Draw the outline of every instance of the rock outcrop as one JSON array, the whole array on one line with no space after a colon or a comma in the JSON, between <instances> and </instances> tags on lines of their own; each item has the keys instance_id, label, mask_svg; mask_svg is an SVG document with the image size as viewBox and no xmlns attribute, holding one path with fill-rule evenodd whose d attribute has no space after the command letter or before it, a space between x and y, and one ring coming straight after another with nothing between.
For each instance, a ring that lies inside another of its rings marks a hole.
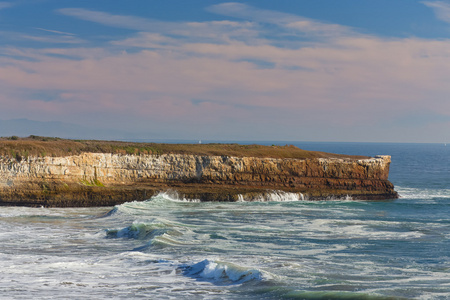
<instances>
[{"instance_id":1,"label":"rock outcrop","mask_svg":"<svg viewBox=\"0 0 450 300\"><path fill-rule=\"evenodd\" d=\"M23 159L0 157L0 205L59 206L95 206L114 205L127 201L148 199L158 191L172 190L177 191L180 197L208 201L236 201L240 199L251 200L271 191L281 191L300 194L302 198L314 200L319 199L350 197L354 199L392 199L397 197L392 184L388 181L390 156L380 156L365 159L347 158L316 158L308 159L211 156L174 154L152 155L130 155L103 153L83 153L79 155L60 157L28 157Z\"/></svg>"}]
</instances>

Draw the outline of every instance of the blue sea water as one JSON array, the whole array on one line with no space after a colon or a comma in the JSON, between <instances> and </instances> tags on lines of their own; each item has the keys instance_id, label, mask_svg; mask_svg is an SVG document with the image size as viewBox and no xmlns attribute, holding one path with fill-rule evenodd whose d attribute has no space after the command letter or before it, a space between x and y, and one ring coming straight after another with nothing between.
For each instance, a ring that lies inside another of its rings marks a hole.
<instances>
[{"instance_id":1,"label":"blue sea water","mask_svg":"<svg viewBox=\"0 0 450 300\"><path fill-rule=\"evenodd\" d=\"M226 203L201 203L178 198L174 190L159 194L144 202L130 202L115 207L58 209L13 207L0 207L0 294L2 299L267 299L450 299L450 148L440 144L319 143L294 143L302 149L348 154L369 155L392 154L390 178L400 195L400 199L377 202L342 200L308 202L274 190L271 201Z\"/></svg>"}]
</instances>

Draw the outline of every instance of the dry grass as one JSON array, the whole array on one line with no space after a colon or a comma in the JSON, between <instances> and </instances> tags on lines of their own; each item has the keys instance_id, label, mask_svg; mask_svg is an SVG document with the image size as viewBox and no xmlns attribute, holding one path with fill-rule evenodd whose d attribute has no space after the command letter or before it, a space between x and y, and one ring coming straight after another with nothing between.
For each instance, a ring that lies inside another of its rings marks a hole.
<instances>
[{"instance_id":1,"label":"dry grass","mask_svg":"<svg viewBox=\"0 0 450 300\"><path fill-rule=\"evenodd\" d=\"M73 140L35 136L31 136L26 138L10 137L0 138L0 156L14 157L18 160L24 159L30 156L53 156L55 157L80 154L84 152L124 154L133 154L137 155L144 154L187 154L209 156L263 157L278 158L296 158L300 159L309 158L329 157L344 158L352 158L359 159L363 156L350 156L303 150L291 145L281 146L246 145L232 144L171 144L149 143L139 143L112 141L82 140Z\"/></svg>"}]
</instances>

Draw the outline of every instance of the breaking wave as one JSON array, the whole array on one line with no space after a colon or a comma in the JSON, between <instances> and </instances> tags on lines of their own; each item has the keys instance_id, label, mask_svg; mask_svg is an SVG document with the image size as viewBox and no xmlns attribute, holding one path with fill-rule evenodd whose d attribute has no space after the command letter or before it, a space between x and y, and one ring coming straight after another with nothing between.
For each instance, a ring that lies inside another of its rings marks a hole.
<instances>
[{"instance_id":1,"label":"breaking wave","mask_svg":"<svg viewBox=\"0 0 450 300\"><path fill-rule=\"evenodd\" d=\"M439 189L425 188L405 187L397 186L396 189L400 196L400 198L415 199L427 200L442 199L449 199L450 197L450 189Z\"/></svg>"},{"instance_id":2,"label":"breaking wave","mask_svg":"<svg viewBox=\"0 0 450 300\"><path fill-rule=\"evenodd\" d=\"M183 275L201 280L210 281L218 285L239 284L251 281L262 281L267 275L256 269L247 268L226 262L212 261L206 259L202 261L191 265L185 265L180 267L183 271Z\"/></svg>"},{"instance_id":3,"label":"breaking wave","mask_svg":"<svg viewBox=\"0 0 450 300\"><path fill-rule=\"evenodd\" d=\"M136 222L129 226L120 230L114 229L110 230L106 230L107 238L126 238L142 240L150 239L164 234L172 230L162 223L142 223Z\"/></svg>"},{"instance_id":4,"label":"breaking wave","mask_svg":"<svg viewBox=\"0 0 450 300\"><path fill-rule=\"evenodd\" d=\"M301 193L293 193L282 191L272 191L264 193L263 193L256 195L249 196L245 195L239 195L238 198L238 202L283 202L298 201L302 201L307 200L303 194Z\"/></svg>"},{"instance_id":5,"label":"breaking wave","mask_svg":"<svg viewBox=\"0 0 450 300\"><path fill-rule=\"evenodd\" d=\"M146 212L150 213L155 207L162 208L178 207L181 205L186 205L190 207L201 202L199 199L190 199L182 197L175 191L171 190L170 191L162 192L145 201L137 201L127 202L116 206L103 217L108 217L117 214L129 214L133 215L135 214L142 215ZM259 193L239 194L236 202L240 203L251 202L295 202L312 200L308 196L301 193L296 193L277 190L269 191ZM321 201L351 201L355 200L351 196L345 195L347 196L335 197L324 197ZM233 201L228 202L233 204Z\"/></svg>"},{"instance_id":6,"label":"breaking wave","mask_svg":"<svg viewBox=\"0 0 450 300\"><path fill-rule=\"evenodd\" d=\"M147 200L143 201L136 201L126 202L120 205L116 205L113 209L104 215L103 217L108 217L113 216L118 214L133 215L141 215L151 213L155 207L157 208L164 207L168 207L172 206L177 207L181 204L188 204L197 203L201 201L197 199L187 199L179 196L179 194L175 191L169 190L171 191L161 192Z\"/></svg>"}]
</instances>

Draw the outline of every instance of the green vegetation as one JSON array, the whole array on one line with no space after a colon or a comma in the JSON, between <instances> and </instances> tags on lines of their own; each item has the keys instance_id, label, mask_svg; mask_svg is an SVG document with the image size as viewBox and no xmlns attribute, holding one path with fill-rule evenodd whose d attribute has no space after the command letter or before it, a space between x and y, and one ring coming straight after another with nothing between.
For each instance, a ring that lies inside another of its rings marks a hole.
<instances>
[{"instance_id":1,"label":"green vegetation","mask_svg":"<svg viewBox=\"0 0 450 300\"><path fill-rule=\"evenodd\" d=\"M95 179L90 181L86 180L81 180L80 183L86 186L95 187L104 187L104 184L97 179Z\"/></svg>"},{"instance_id":2,"label":"green vegetation","mask_svg":"<svg viewBox=\"0 0 450 300\"><path fill-rule=\"evenodd\" d=\"M40 136L30 135L28 138L30 139L42 141L55 141L60 140L60 138L54 137L44 137Z\"/></svg>"},{"instance_id":3,"label":"green vegetation","mask_svg":"<svg viewBox=\"0 0 450 300\"><path fill-rule=\"evenodd\" d=\"M258 157L283 158L297 158L301 159L308 158L330 157L343 158L361 158L361 157L332 154L328 153L303 150L291 145L281 146L271 145L273 146L228 144L212 143L214 144L171 144L149 143L141 143L110 141L86 140L72 140L57 138L41 137L32 135L31 137L13 139L12 137L0 138L0 156L15 158L19 161L26 159L31 156L40 157L49 156L56 157L60 156L77 155L86 152L137 155L183 154L190 155L215 156Z\"/></svg>"}]
</instances>

